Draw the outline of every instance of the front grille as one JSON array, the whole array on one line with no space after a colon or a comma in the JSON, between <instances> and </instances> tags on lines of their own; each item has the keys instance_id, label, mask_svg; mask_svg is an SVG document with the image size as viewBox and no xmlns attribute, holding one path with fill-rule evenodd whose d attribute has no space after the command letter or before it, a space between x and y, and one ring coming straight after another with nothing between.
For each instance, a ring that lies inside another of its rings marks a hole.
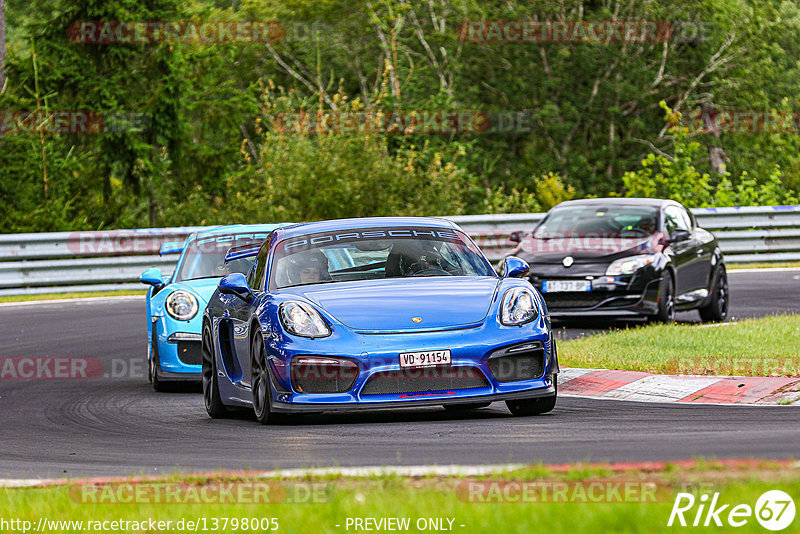
<instances>
[{"instance_id":1,"label":"front grille","mask_svg":"<svg viewBox=\"0 0 800 534\"><path fill-rule=\"evenodd\" d=\"M178 341L177 346L177 351L179 359L185 364L192 365L198 365L202 363L202 350L200 341Z\"/></svg>"},{"instance_id":2,"label":"front grille","mask_svg":"<svg viewBox=\"0 0 800 534\"><path fill-rule=\"evenodd\" d=\"M497 351L488 359L488 365L493 375L498 382L512 382L539 378L543 375L545 366L545 349L539 341L502 349Z\"/></svg>"},{"instance_id":3,"label":"front grille","mask_svg":"<svg viewBox=\"0 0 800 534\"><path fill-rule=\"evenodd\" d=\"M602 308L622 307L635 305L641 299L641 295L626 295L615 296L612 294L596 292L585 292L575 293L566 292L562 293L543 294L547 307L553 309L584 308L592 308L598 306L602 303Z\"/></svg>"},{"instance_id":4,"label":"front grille","mask_svg":"<svg viewBox=\"0 0 800 534\"><path fill-rule=\"evenodd\" d=\"M570 293L567 292L563 293L543 294L548 308L589 308L599 305L602 301L607 299L609 295L600 295L589 292L581 293Z\"/></svg>"},{"instance_id":5,"label":"front grille","mask_svg":"<svg viewBox=\"0 0 800 534\"><path fill-rule=\"evenodd\" d=\"M469 366L458 366L456 367L430 367L378 372L371 376L363 388L361 394L368 395L414 393L434 391L455 390L488 387L490 383L479 369Z\"/></svg>"}]
</instances>

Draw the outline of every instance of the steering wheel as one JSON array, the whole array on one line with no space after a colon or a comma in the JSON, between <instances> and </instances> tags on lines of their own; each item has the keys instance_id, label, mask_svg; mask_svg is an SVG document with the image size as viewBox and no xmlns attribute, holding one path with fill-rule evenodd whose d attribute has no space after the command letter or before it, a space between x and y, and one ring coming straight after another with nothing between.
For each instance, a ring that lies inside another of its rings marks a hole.
<instances>
[{"instance_id":1,"label":"steering wheel","mask_svg":"<svg viewBox=\"0 0 800 534\"><path fill-rule=\"evenodd\" d=\"M618 230L618 234L622 234L630 232L637 232L643 235L648 236L652 235L652 233L645 230L641 228L635 227L631 227L633 228L625 228Z\"/></svg>"},{"instance_id":2,"label":"steering wheel","mask_svg":"<svg viewBox=\"0 0 800 534\"><path fill-rule=\"evenodd\" d=\"M440 267L434 265L424 264L421 262L415 262L409 266L405 276L439 276L444 275L451 276L453 275Z\"/></svg>"}]
</instances>

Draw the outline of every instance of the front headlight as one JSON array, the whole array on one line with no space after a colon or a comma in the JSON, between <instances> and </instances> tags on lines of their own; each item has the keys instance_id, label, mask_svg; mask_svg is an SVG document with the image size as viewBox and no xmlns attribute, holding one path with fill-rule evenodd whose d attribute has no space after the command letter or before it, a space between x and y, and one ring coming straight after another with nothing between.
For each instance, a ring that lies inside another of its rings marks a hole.
<instances>
[{"instance_id":1,"label":"front headlight","mask_svg":"<svg viewBox=\"0 0 800 534\"><path fill-rule=\"evenodd\" d=\"M188 291L178 290L170 294L166 300L166 308L169 315L178 320L187 321L194 317L197 313L198 309L198 303L196 297Z\"/></svg>"},{"instance_id":2,"label":"front headlight","mask_svg":"<svg viewBox=\"0 0 800 534\"><path fill-rule=\"evenodd\" d=\"M651 254L646 255L641 255L624 258L614 261L607 269L605 274L608 276L624 275L631 274L640 269L650 264L654 263L657 255Z\"/></svg>"},{"instance_id":3,"label":"front headlight","mask_svg":"<svg viewBox=\"0 0 800 534\"><path fill-rule=\"evenodd\" d=\"M313 338L311 339L329 336L331 333L330 329L319 313L311 306L305 303L297 301L283 303L280 308L280 315L281 321L285 329L290 333L299 336Z\"/></svg>"},{"instance_id":4,"label":"front headlight","mask_svg":"<svg viewBox=\"0 0 800 534\"><path fill-rule=\"evenodd\" d=\"M502 324L510 326L514 326L527 323L535 319L538 315L538 309L535 298L531 291L524 288L519 287L508 290L503 297L500 314L500 319Z\"/></svg>"}]
</instances>

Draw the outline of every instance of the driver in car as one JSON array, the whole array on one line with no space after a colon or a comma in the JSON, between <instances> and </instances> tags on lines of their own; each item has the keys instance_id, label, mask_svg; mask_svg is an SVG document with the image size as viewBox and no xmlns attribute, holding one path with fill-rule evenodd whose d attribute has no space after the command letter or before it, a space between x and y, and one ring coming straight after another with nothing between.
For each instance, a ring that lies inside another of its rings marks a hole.
<instances>
[{"instance_id":1,"label":"driver in car","mask_svg":"<svg viewBox=\"0 0 800 534\"><path fill-rule=\"evenodd\" d=\"M290 279L294 282L301 284L313 284L329 279L327 259L322 252L314 251L297 254L297 257L292 258L290 269L292 273Z\"/></svg>"},{"instance_id":2,"label":"driver in car","mask_svg":"<svg viewBox=\"0 0 800 534\"><path fill-rule=\"evenodd\" d=\"M656 229L655 219L651 217L644 217L639 223L639 228L643 231L649 234L655 233Z\"/></svg>"}]
</instances>

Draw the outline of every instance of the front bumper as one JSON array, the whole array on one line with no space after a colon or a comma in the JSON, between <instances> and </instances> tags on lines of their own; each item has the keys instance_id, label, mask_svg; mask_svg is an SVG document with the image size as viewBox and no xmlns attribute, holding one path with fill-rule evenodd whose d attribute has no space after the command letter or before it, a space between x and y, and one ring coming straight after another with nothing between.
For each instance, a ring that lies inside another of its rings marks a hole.
<instances>
[{"instance_id":1,"label":"front bumper","mask_svg":"<svg viewBox=\"0 0 800 534\"><path fill-rule=\"evenodd\" d=\"M200 380L202 371L201 362L201 340L202 316L197 316L189 321L180 321L164 316L159 317L155 316L152 323L151 340L152 347L156 352L157 370L159 378L165 380Z\"/></svg>"},{"instance_id":2,"label":"front bumper","mask_svg":"<svg viewBox=\"0 0 800 534\"><path fill-rule=\"evenodd\" d=\"M554 377L559 371L555 342L550 334L550 326L546 318L541 316L533 322L519 327L502 326L493 318L485 323L467 328L413 333L367 334L336 328L329 338L309 340L274 333L264 340L272 377L272 409L277 412L302 412L307 413L364 409L407 407L497 401L548 396L555 394ZM291 360L299 356L336 357L352 361L358 368L357 376L346 391L329 393L300 393L292 379ZM509 356L504 349L519 346L541 347L542 352L541 366L530 372L534 377L521 379L518 375L511 381L498 381L494 373L501 375L496 358ZM451 362L449 366L417 368L402 368L398 358L402 352L450 350ZM252 403L250 390L227 381L219 386L225 402L248 407ZM415 371L420 375L392 383L393 388L374 388L375 380L388 374ZM456 376L439 387L431 375L440 378L442 369L451 372ZM480 383L474 383L475 376L480 378ZM461 377L468 381L459 383Z\"/></svg>"},{"instance_id":3,"label":"front bumper","mask_svg":"<svg viewBox=\"0 0 800 534\"><path fill-rule=\"evenodd\" d=\"M557 358L545 319L540 317L535 323L519 327L505 327L493 324L486 324L473 328L422 333L388 334L368 334L346 333L345 346L359 346L362 350L358 356L348 358L358 365L358 375L348 391L340 393L299 393L292 381L290 365L292 357L319 354L319 346L312 343L301 343L309 347L297 347L290 352L281 350L282 345L277 338L268 348L276 385L273 406L276 411L317 411L344 410L359 407L388 407L437 405L464 402L485 402L553 395L552 376L558 372ZM543 354L541 369L536 369L535 378L502 382L497 379L490 366L490 358L495 357L506 347L527 345L541 346ZM451 350L451 366L404 369L399 365L399 353L427 350ZM382 377L395 375L405 373L406 380L391 381L385 393L375 385Z\"/></svg>"},{"instance_id":4,"label":"front bumper","mask_svg":"<svg viewBox=\"0 0 800 534\"><path fill-rule=\"evenodd\" d=\"M541 292L544 280L572 280L591 281L591 291L579 292L568 292L542 293L552 316L601 316L652 315L658 312L659 289L662 278L661 273L645 272L638 272L631 275L609 277L604 275L577 273L566 276L561 273L551 274L537 272L530 277L531 283Z\"/></svg>"},{"instance_id":5,"label":"front bumper","mask_svg":"<svg viewBox=\"0 0 800 534\"><path fill-rule=\"evenodd\" d=\"M436 406L455 404L461 404L469 402L489 402L524 399L552 396L556 394L555 387L550 379L550 385L527 391L522 391L515 393L504 393L485 395L459 396L441 396L415 400L411 402L407 400L399 401L392 401L374 402L367 405L355 406L351 403L320 403L306 404L298 402L274 402L271 409L278 413L310 413L348 411L358 408L365 409L387 409L417 407Z\"/></svg>"}]
</instances>

